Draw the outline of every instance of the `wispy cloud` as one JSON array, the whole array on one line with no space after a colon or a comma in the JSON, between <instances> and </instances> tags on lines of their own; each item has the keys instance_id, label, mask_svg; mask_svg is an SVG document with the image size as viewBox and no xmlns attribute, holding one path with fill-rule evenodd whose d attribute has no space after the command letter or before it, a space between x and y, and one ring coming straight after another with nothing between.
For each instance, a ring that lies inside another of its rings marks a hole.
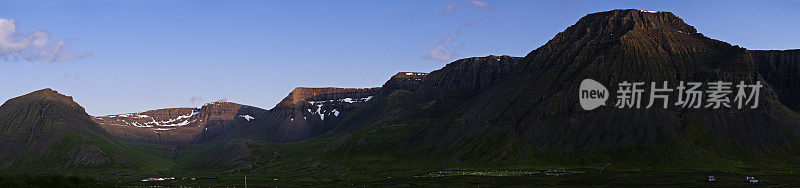
<instances>
[{"instance_id":1,"label":"wispy cloud","mask_svg":"<svg viewBox=\"0 0 800 188\"><path fill-rule=\"evenodd\" d=\"M448 3L442 10L443 13L447 13L451 12L455 10L455 6L451 3Z\"/></svg>"},{"instance_id":2,"label":"wispy cloud","mask_svg":"<svg viewBox=\"0 0 800 188\"><path fill-rule=\"evenodd\" d=\"M222 98L220 99L219 99L213 102L226 102L230 101L226 98Z\"/></svg>"},{"instance_id":3,"label":"wispy cloud","mask_svg":"<svg viewBox=\"0 0 800 188\"><path fill-rule=\"evenodd\" d=\"M476 0L472 0L470 1L466 1L465 4L466 4L473 7L489 9L491 8L491 5L485 2Z\"/></svg>"},{"instance_id":4,"label":"wispy cloud","mask_svg":"<svg viewBox=\"0 0 800 188\"><path fill-rule=\"evenodd\" d=\"M202 96L192 96L191 98L190 96L189 102L192 104L197 104L198 102L201 103L205 100L204 99Z\"/></svg>"},{"instance_id":5,"label":"wispy cloud","mask_svg":"<svg viewBox=\"0 0 800 188\"><path fill-rule=\"evenodd\" d=\"M473 20L472 20L468 22L460 25L459 26L457 30L455 32L456 35L460 35L462 31L466 28L474 26L477 23Z\"/></svg>"},{"instance_id":6,"label":"wispy cloud","mask_svg":"<svg viewBox=\"0 0 800 188\"><path fill-rule=\"evenodd\" d=\"M454 44L456 39L464 30L466 28L474 26L477 23L473 20L471 20L466 23L459 25L457 29L454 31L442 39L438 41L436 45L430 49L427 54L421 56L426 59L430 59L444 62L448 62L454 59L458 54L458 48ZM456 4L450 3L446 4L442 11L444 13L448 13L456 11L457 7L459 9L463 7L470 8L468 7L473 7L487 10L491 9L491 4L482 1L473 0L469 1L463 1L463 4ZM485 17L488 19L489 17Z\"/></svg>"},{"instance_id":7,"label":"wispy cloud","mask_svg":"<svg viewBox=\"0 0 800 188\"><path fill-rule=\"evenodd\" d=\"M445 62L451 61L450 60L455 57L457 52L451 47L450 47L449 43L452 42L452 36L448 36L444 39L439 41L436 46L432 49L430 51L425 57L424 55L425 58Z\"/></svg>"},{"instance_id":8,"label":"wispy cloud","mask_svg":"<svg viewBox=\"0 0 800 188\"><path fill-rule=\"evenodd\" d=\"M466 23L459 25L458 29L452 34L447 36L443 39L438 42L436 46L434 46L424 58L431 59L444 62L448 62L452 60L458 55L458 51L452 44L455 38L461 34L464 29L476 25L475 21L470 21Z\"/></svg>"},{"instance_id":9,"label":"wispy cloud","mask_svg":"<svg viewBox=\"0 0 800 188\"><path fill-rule=\"evenodd\" d=\"M77 54L70 51L69 46L64 40L51 41L49 32L42 30L34 31L30 33L23 33L18 31L16 20L8 18L0 18L0 59L7 61L49 62L65 62L65 61L81 59L93 56L92 52L81 53Z\"/></svg>"}]
</instances>

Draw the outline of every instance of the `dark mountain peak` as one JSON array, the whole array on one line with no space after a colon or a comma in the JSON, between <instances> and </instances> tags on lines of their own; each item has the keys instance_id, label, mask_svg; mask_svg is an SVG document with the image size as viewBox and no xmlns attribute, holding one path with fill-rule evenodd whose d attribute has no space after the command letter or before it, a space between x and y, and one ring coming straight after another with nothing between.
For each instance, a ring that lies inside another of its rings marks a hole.
<instances>
[{"instance_id":1,"label":"dark mountain peak","mask_svg":"<svg viewBox=\"0 0 800 188\"><path fill-rule=\"evenodd\" d=\"M50 88L46 88L44 89L38 90L22 96L19 98L31 98L40 99L51 100L64 101L68 101L72 102L72 97L61 94L54 90Z\"/></svg>"},{"instance_id":2,"label":"dark mountain peak","mask_svg":"<svg viewBox=\"0 0 800 188\"><path fill-rule=\"evenodd\" d=\"M694 27L685 23L682 19L669 12L646 11L633 9L627 9L625 10L616 10L594 13L583 17L576 23L557 35L546 44L535 51L562 51L570 49L581 49L575 47L584 46L605 46L600 49L611 49L607 47L617 44L628 44L639 45L644 48L663 48L654 50L672 49L672 47L681 46L688 48L706 48L708 44L723 43L719 41L711 43L704 40L709 39L698 33Z\"/></svg>"},{"instance_id":3,"label":"dark mountain peak","mask_svg":"<svg viewBox=\"0 0 800 188\"><path fill-rule=\"evenodd\" d=\"M64 131L71 131L78 132L85 131L100 134L104 134L96 124L92 123L91 118L79 104L73 101L72 97L61 94L51 89L47 88L29 93L21 96L10 99L0 106L0 135L5 134L27 135L32 134L45 134L60 133Z\"/></svg>"},{"instance_id":4,"label":"dark mountain peak","mask_svg":"<svg viewBox=\"0 0 800 188\"><path fill-rule=\"evenodd\" d=\"M85 113L84 108L74 101L72 97L61 94L54 90L49 88L38 90L25 95L20 96L9 100L5 103L17 103L40 102L53 102L73 108L81 112Z\"/></svg>"},{"instance_id":5,"label":"dark mountain peak","mask_svg":"<svg viewBox=\"0 0 800 188\"><path fill-rule=\"evenodd\" d=\"M472 108L465 113L470 122L497 122L496 125L522 127L519 132L524 133L526 138L551 138L537 140L540 147L583 148L629 146L633 143L644 142L666 144L673 139L683 139L679 131L684 130L690 122L712 133L706 136L718 140L733 138L743 148L768 151L789 144L788 140L796 139L800 133L798 118L784 118L797 115L785 112L770 86L765 86L760 93L761 106L754 110L724 109L689 109L691 113L687 113L684 108L672 106L656 110L643 110L612 106L606 106L599 110L589 111L582 109L577 98L580 84L585 79L593 79L614 89L618 84L626 81L649 82L669 82L672 88L681 81L692 82L707 82L722 81L727 82L766 83L757 72L755 64L745 49L706 37L671 13L634 10L630 9L593 13L582 18L576 23L557 35L545 45L529 53L509 76L473 100ZM619 99L611 96L607 104L616 104ZM678 97L676 92L669 96L673 101ZM725 128L720 128L720 122L725 122ZM640 136L641 132L648 132L647 136ZM764 130L757 133L749 130Z\"/></svg>"}]
</instances>

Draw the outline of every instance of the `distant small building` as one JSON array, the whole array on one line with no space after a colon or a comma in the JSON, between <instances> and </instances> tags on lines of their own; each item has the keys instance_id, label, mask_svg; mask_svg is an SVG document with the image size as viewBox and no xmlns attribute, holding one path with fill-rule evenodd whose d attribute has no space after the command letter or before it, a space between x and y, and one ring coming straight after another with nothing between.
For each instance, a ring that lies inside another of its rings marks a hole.
<instances>
[{"instance_id":1,"label":"distant small building","mask_svg":"<svg viewBox=\"0 0 800 188\"><path fill-rule=\"evenodd\" d=\"M708 182L715 182L716 181L715 176L708 176Z\"/></svg>"},{"instance_id":2,"label":"distant small building","mask_svg":"<svg viewBox=\"0 0 800 188\"><path fill-rule=\"evenodd\" d=\"M751 176L747 176L745 180L746 183L760 183L760 181Z\"/></svg>"}]
</instances>

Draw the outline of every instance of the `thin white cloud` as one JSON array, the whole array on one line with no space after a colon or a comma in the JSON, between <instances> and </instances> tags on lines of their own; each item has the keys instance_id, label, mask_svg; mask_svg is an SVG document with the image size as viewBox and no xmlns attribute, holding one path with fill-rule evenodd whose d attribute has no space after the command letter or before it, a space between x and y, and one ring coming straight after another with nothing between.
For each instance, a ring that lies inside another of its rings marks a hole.
<instances>
[{"instance_id":1,"label":"thin white cloud","mask_svg":"<svg viewBox=\"0 0 800 188\"><path fill-rule=\"evenodd\" d=\"M491 8L491 5L485 2L476 0L472 0L470 1L466 1L465 4L466 4L473 7L489 9Z\"/></svg>"},{"instance_id":2,"label":"thin white cloud","mask_svg":"<svg viewBox=\"0 0 800 188\"><path fill-rule=\"evenodd\" d=\"M470 21L464 24L460 25L459 26L457 30L455 31L455 35L460 35L463 30L468 27L474 26L477 23L473 20Z\"/></svg>"},{"instance_id":3,"label":"thin white cloud","mask_svg":"<svg viewBox=\"0 0 800 188\"><path fill-rule=\"evenodd\" d=\"M93 56L91 52L76 54L72 53L69 49L69 45L64 40L51 41L49 32L42 30L34 31L30 33L22 33L17 30L17 24L14 19L6 18L0 18L0 59L4 61L17 61L40 62L63 62L71 60L75 60Z\"/></svg>"},{"instance_id":4,"label":"thin white cloud","mask_svg":"<svg viewBox=\"0 0 800 188\"><path fill-rule=\"evenodd\" d=\"M448 3L442 10L442 12L447 13L451 12L455 10L455 7L452 3Z\"/></svg>"},{"instance_id":5,"label":"thin white cloud","mask_svg":"<svg viewBox=\"0 0 800 188\"><path fill-rule=\"evenodd\" d=\"M453 44L456 38L462 33L465 28L474 26L477 23L473 20L469 21L469 22L459 25L457 29L441 40L426 54L421 57L434 60L445 62L449 62L453 60L458 54L458 50ZM472 0L470 1L465 1L461 4L456 4L450 3L446 4L442 11L443 13L447 13L454 12L458 8L460 9L464 7L472 7L481 8L486 10L491 9L491 5L482 1Z\"/></svg>"},{"instance_id":6,"label":"thin white cloud","mask_svg":"<svg viewBox=\"0 0 800 188\"><path fill-rule=\"evenodd\" d=\"M426 56L423 56L426 58L444 62L448 62L453 59L456 55L457 52L447 43L449 43L453 41L453 37L449 36L448 36L444 39L439 41L436 46L432 49L430 51Z\"/></svg>"},{"instance_id":7,"label":"thin white cloud","mask_svg":"<svg viewBox=\"0 0 800 188\"><path fill-rule=\"evenodd\" d=\"M203 102L204 100L205 99L201 96L192 96L189 100L189 101L191 104L195 104L199 102Z\"/></svg>"},{"instance_id":8,"label":"thin white cloud","mask_svg":"<svg viewBox=\"0 0 800 188\"><path fill-rule=\"evenodd\" d=\"M456 37L460 35L464 29L476 25L476 22L473 20L466 23L459 25L457 29L452 34L447 36L441 40L423 57L427 59L431 59L444 62L449 62L453 60L458 54L457 49L450 43L453 43Z\"/></svg>"}]
</instances>

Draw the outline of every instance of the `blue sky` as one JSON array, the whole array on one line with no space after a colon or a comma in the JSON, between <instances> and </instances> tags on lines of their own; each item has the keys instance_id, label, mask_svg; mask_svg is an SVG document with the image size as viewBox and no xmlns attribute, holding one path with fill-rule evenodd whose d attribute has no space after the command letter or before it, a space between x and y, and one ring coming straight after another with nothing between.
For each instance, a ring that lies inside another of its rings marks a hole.
<instances>
[{"instance_id":1,"label":"blue sky","mask_svg":"<svg viewBox=\"0 0 800 188\"><path fill-rule=\"evenodd\" d=\"M498 55L523 56L544 43L586 14L606 10L631 8L673 12L707 36L751 49L800 49L800 23L800 3L789 1L756 2L752 1L534 1L369 1L168 1L0 1L0 37L5 31L7 40L0 40L0 100L6 100L41 88L51 88L71 96L92 115L138 112L157 108L199 106L203 103L224 100L270 109L295 87L373 87L382 85L390 76L400 71L428 72L442 67L452 60L473 56Z\"/></svg>"}]
</instances>

